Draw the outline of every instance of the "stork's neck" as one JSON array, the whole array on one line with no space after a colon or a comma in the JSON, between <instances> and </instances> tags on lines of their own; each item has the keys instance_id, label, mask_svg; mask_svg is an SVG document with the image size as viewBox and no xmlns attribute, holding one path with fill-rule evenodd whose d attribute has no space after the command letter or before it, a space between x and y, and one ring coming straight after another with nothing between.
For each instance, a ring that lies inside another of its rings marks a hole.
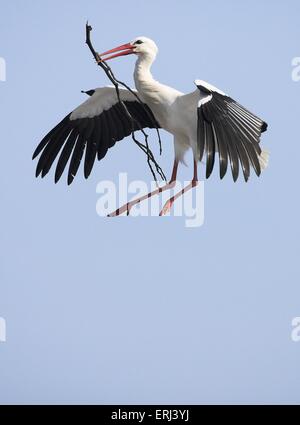
<instances>
[{"instance_id":1,"label":"stork's neck","mask_svg":"<svg viewBox=\"0 0 300 425\"><path fill-rule=\"evenodd\" d=\"M153 77L150 70L153 62L154 61L154 57L150 55L143 55L138 57L135 67L134 76L135 83L137 90L145 91L148 87L150 89L151 86L156 83L156 82Z\"/></svg>"}]
</instances>

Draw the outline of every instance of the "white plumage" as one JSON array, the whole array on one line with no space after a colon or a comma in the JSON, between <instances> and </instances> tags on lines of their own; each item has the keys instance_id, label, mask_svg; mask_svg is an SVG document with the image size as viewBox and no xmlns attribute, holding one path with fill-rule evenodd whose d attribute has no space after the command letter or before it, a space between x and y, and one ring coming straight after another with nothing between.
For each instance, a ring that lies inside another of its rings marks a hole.
<instances>
[{"instance_id":1,"label":"white plumage","mask_svg":"<svg viewBox=\"0 0 300 425\"><path fill-rule=\"evenodd\" d=\"M85 102L80 105L72 112L70 116L70 120L74 120L84 118L92 118L101 115L102 112L108 110L113 106L118 103L118 97L115 88L112 86L107 86L109 87L96 88L92 96L88 98ZM133 102L137 100L132 93L126 89L119 88L120 96L121 101L129 101Z\"/></svg>"}]
</instances>

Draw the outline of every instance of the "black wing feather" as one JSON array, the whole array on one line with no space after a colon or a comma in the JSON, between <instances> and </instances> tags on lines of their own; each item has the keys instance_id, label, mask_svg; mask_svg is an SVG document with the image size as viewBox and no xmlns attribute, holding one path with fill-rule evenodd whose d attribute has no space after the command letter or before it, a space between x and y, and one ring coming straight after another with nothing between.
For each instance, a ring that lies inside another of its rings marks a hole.
<instances>
[{"instance_id":1,"label":"black wing feather","mask_svg":"<svg viewBox=\"0 0 300 425\"><path fill-rule=\"evenodd\" d=\"M209 123L205 122L204 128L205 140L206 160L206 177L207 179L210 175L213 169L215 160L215 143L214 139L211 125Z\"/></svg>"},{"instance_id":2,"label":"black wing feather","mask_svg":"<svg viewBox=\"0 0 300 425\"><path fill-rule=\"evenodd\" d=\"M92 133L87 142L86 152L85 156L84 173L85 178L88 178L92 170L96 157L99 144L101 140L101 122L99 118L100 117L95 117L94 119L93 117L94 123L93 129Z\"/></svg>"},{"instance_id":3,"label":"black wing feather","mask_svg":"<svg viewBox=\"0 0 300 425\"><path fill-rule=\"evenodd\" d=\"M74 129L72 133L70 135L64 147L57 164L55 174L55 182L56 184L59 180L66 166L71 154L75 144L78 137L78 132Z\"/></svg>"},{"instance_id":4,"label":"black wing feather","mask_svg":"<svg viewBox=\"0 0 300 425\"><path fill-rule=\"evenodd\" d=\"M227 168L227 154L225 149L226 145L222 139L221 133L222 123L221 126L218 120L219 115L217 110L217 105L211 102L207 102L205 110L203 110L204 119L208 122L210 122L213 134L214 143L215 151L218 147L219 154L220 172L220 178L223 178L226 172ZM214 161L212 162L207 162L206 167L206 179L210 176L213 170ZM236 155L232 157L236 159ZM220 117L223 117L221 112ZM218 139L218 132L220 137Z\"/></svg>"},{"instance_id":5,"label":"black wing feather","mask_svg":"<svg viewBox=\"0 0 300 425\"><path fill-rule=\"evenodd\" d=\"M245 181L248 181L250 174L250 164L259 176L261 172L259 157L262 151L259 145L262 132L266 131L268 124L249 111L231 98L203 85L197 85L205 101L200 101L197 113L198 118L197 131L197 141L199 149L200 161L206 150L206 178L210 176L213 171L215 151L218 150L220 169L220 178L223 178L226 173L229 159L232 171L233 180L236 181L239 173L239 162L241 165Z\"/></svg>"},{"instance_id":6,"label":"black wing feather","mask_svg":"<svg viewBox=\"0 0 300 425\"><path fill-rule=\"evenodd\" d=\"M204 120L203 113L201 108L197 108L197 143L199 151L200 161L204 158L203 157L205 150L205 141L204 124Z\"/></svg>"},{"instance_id":7,"label":"black wing feather","mask_svg":"<svg viewBox=\"0 0 300 425\"><path fill-rule=\"evenodd\" d=\"M100 121L101 119L102 129L102 135L100 144L98 146L97 157L98 155L98 160L101 160L106 154L108 150L109 140L108 124L107 123L106 112L104 111L99 118Z\"/></svg>"},{"instance_id":8,"label":"black wing feather","mask_svg":"<svg viewBox=\"0 0 300 425\"><path fill-rule=\"evenodd\" d=\"M90 174L92 166L94 162L94 151L96 156L95 145L95 143L93 138L93 134L95 126L95 118L90 118L90 123L88 128L88 132L85 133L85 137L87 141L86 146L85 156L84 167L84 175L87 179Z\"/></svg>"},{"instance_id":9,"label":"black wing feather","mask_svg":"<svg viewBox=\"0 0 300 425\"><path fill-rule=\"evenodd\" d=\"M86 142L85 138L81 135L80 134L76 142L76 143L71 159L68 174L68 186L72 183L77 172L83 155Z\"/></svg>"},{"instance_id":10,"label":"black wing feather","mask_svg":"<svg viewBox=\"0 0 300 425\"><path fill-rule=\"evenodd\" d=\"M221 124L220 126L219 120L216 120L216 122L212 124L213 131L217 146L219 154L220 172L220 179L222 179L225 175L227 170L228 164L228 154L226 148L226 146L223 141L224 137L222 126Z\"/></svg>"}]
</instances>

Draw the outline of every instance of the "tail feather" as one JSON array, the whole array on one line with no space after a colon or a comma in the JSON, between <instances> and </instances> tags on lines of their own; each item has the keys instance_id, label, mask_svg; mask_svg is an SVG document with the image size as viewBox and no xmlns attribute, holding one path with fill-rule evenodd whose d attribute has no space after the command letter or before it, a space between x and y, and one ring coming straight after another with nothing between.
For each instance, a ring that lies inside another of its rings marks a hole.
<instances>
[{"instance_id":1,"label":"tail feather","mask_svg":"<svg viewBox=\"0 0 300 425\"><path fill-rule=\"evenodd\" d=\"M268 150L264 149L262 149L262 151L258 159L260 164L261 170L263 170L267 168L269 161L270 152Z\"/></svg>"}]
</instances>

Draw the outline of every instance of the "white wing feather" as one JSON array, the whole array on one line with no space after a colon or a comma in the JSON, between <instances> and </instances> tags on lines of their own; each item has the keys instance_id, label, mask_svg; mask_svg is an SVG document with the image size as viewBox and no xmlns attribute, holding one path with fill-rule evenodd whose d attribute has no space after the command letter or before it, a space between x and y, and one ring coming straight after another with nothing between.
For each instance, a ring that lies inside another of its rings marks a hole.
<instances>
[{"instance_id":1,"label":"white wing feather","mask_svg":"<svg viewBox=\"0 0 300 425\"><path fill-rule=\"evenodd\" d=\"M104 87L95 89L95 93L73 111L70 116L70 120L74 120L82 118L92 118L101 114L105 110L109 109L118 102L118 98L114 87ZM120 96L121 100L126 101L135 101L136 99L130 91L126 89L120 88ZM132 90L135 92L137 90Z\"/></svg>"}]
</instances>

